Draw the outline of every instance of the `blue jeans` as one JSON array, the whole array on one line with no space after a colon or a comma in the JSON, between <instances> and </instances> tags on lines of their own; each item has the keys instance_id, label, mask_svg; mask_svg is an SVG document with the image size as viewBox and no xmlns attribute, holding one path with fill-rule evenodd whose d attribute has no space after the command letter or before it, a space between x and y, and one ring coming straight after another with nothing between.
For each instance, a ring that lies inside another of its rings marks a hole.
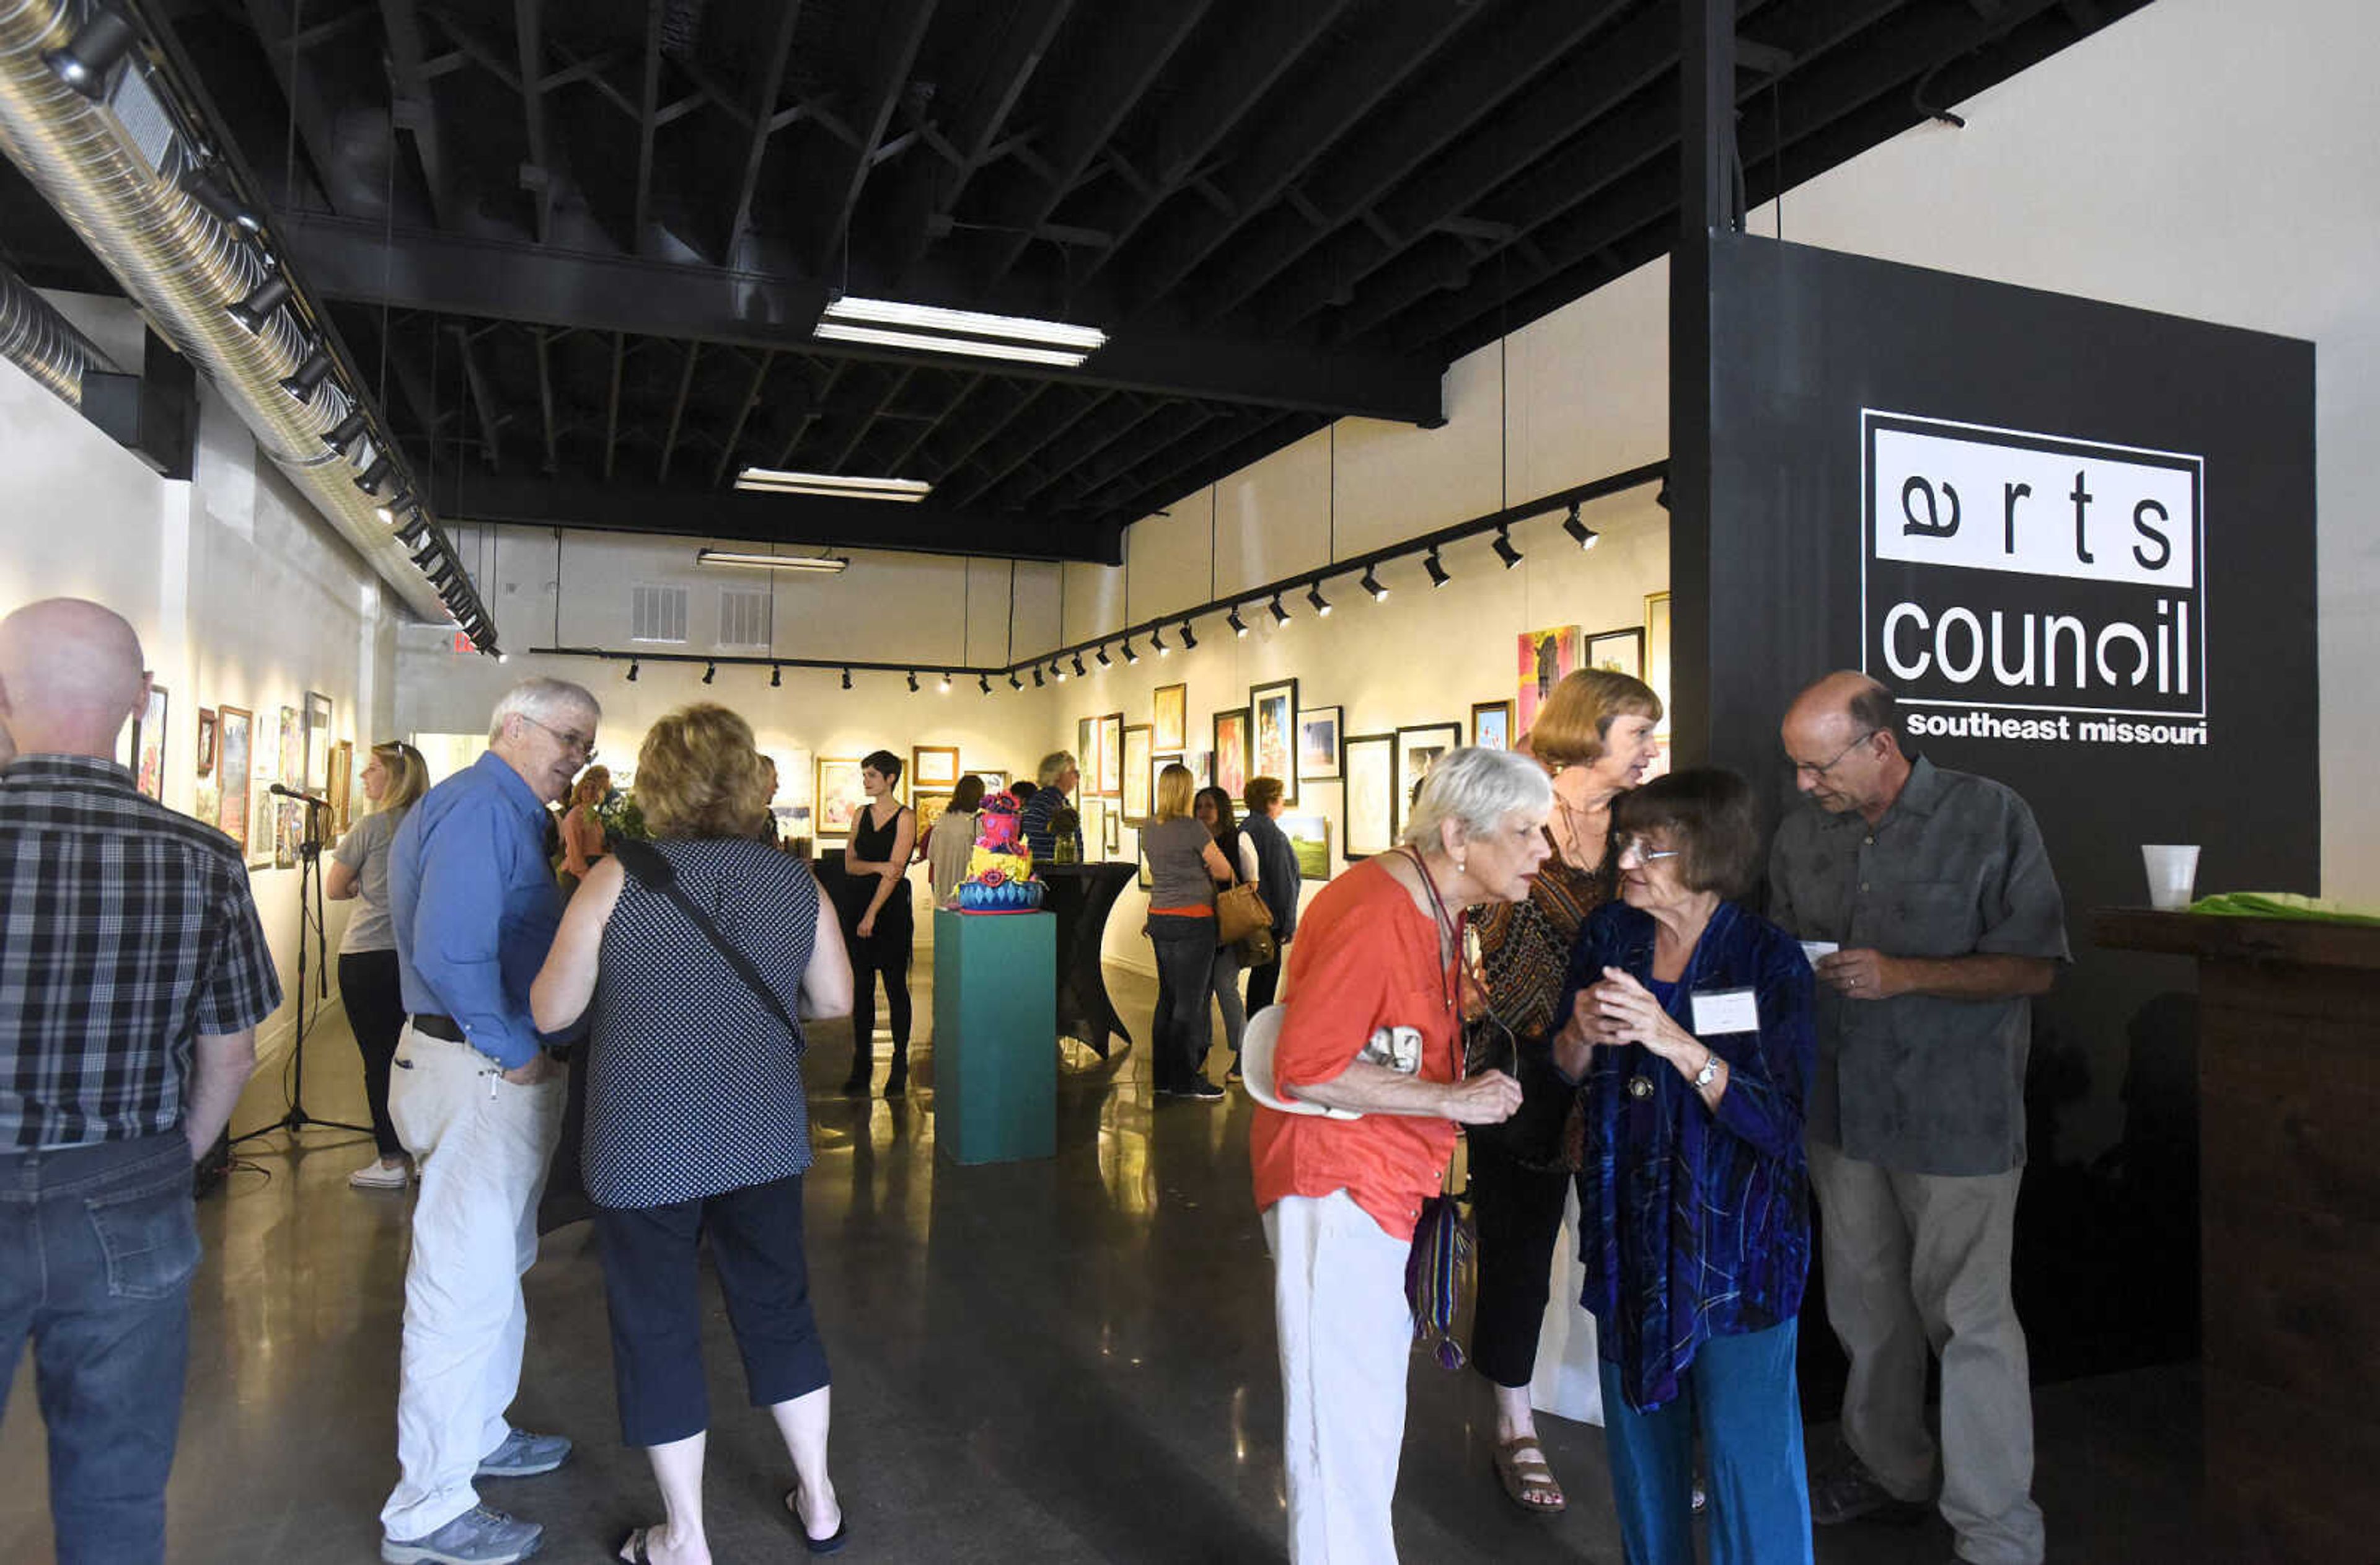
<instances>
[{"instance_id":1,"label":"blue jeans","mask_svg":"<svg viewBox=\"0 0 2380 1565\"><path fill-rule=\"evenodd\" d=\"M1212 917L1153 913L1148 916L1146 931L1153 945L1159 979L1159 998L1152 1022L1152 1085L1159 1091L1184 1088L1200 1068L1211 1037L1208 1005L1217 951L1215 921Z\"/></svg>"},{"instance_id":2,"label":"blue jeans","mask_svg":"<svg viewBox=\"0 0 2380 1565\"><path fill-rule=\"evenodd\" d=\"M0 1413L24 1342L33 1341L39 1400L48 1436L50 1498L59 1565L134 1565L164 1559L164 1495L178 1431L188 1353L188 1288L200 1255L193 1207L191 1158L187 1141L177 1134L55 1150L0 1153Z\"/></svg>"},{"instance_id":3,"label":"blue jeans","mask_svg":"<svg viewBox=\"0 0 2380 1565\"><path fill-rule=\"evenodd\" d=\"M1676 1399L1649 1413L1636 1413L1626 1402L1619 1372L1608 1360L1600 1367L1612 1486L1627 1565L1694 1565L1692 1498L1694 1435L1699 1427L1707 1468L1709 1565L1810 1565L1813 1543L1795 1366L1798 1320L1756 1332L1714 1338L1698 1348Z\"/></svg>"}]
</instances>

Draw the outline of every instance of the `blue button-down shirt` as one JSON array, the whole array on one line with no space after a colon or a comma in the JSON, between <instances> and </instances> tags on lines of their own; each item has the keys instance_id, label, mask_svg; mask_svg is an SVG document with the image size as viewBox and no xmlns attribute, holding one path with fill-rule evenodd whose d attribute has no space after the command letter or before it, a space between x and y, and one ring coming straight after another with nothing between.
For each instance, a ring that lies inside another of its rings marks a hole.
<instances>
[{"instance_id":1,"label":"blue button-down shirt","mask_svg":"<svg viewBox=\"0 0 2380 1565\"><path fill-rule=\"evenodd\" d=\"M521 776L496 755L487 752L471 768L431 789L409 811L391 846L388 893L407 1012L452 1017L472 1045L510 1069L527 1063L541 1047L529 1011L529 988L548 954L561 917L564 901L545 852L547 811Z\"/></svg>"}]
</instances>

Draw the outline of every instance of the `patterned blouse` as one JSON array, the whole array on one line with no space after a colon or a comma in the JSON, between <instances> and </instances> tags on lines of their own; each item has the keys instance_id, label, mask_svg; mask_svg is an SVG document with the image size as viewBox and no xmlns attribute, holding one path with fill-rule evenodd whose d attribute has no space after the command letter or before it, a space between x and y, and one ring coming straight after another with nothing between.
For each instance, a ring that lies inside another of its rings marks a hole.
<instances>
[{"instance_id":1,"label":"patterned blouse","mask_svg":"<svg viewBox=\"0 0 2380 1565\"><path fill-rule=\"evenodd\" d=\"M1569 864L1557 847L1538 871L1526 900L1474 907L1470 915L1494 1017L1511 1031L1517 1061L1500 1056L1505 1042L1497 1028L1473 1028L1473 1055L1465 1069L1512 1068L1524 1087L1524 1106L1502 1125L1467 1127L1471 1141L1495 1140L1525 1163L1575 1167L1580 1148L1564 1146L1574 1092L1552 1070L1548 1040L1556 1027L1556 1007L1579 931L1591 913L1610 899L1614 878L1609 862L1591 870Z\"/></svg>"}]
</instances>

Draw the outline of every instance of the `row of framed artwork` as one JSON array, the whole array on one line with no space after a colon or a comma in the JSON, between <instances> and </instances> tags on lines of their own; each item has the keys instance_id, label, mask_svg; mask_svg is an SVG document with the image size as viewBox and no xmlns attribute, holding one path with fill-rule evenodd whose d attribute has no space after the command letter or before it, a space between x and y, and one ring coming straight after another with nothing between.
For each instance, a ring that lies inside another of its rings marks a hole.
<instances>
[{"instance_id":1,"label":"row of framed artwork","mask_svg":"<svg viewBox=\"0 0 2380 1565\"><path fill-rule=\"evenodd\" d=\"M1007 769L964 765L957 746L920 746L911 747L909 762L893 792L917 812L917 831L921 838L943 811L960 778L971 772L982 779L987 794L1004 790L1012 780ZM820 838L847 838L868 801L861 782L861 758L822 756L815 760L816 834Z\"/></svg>"},{"instance_id":2,"label":"row of framed artwork","mask_svg":"<svg viewBox=\"0 0 2380 1565\"><path fill-rule=\"evenodd\" d=\"M302 708L279 707L273 751L256 754L256 716L249 710L226 704L198 710L193 756L193 817L230 835L249 867L294 867L305 829L304 806L269 792L275 782L329 801L323 828L336 836L352 825L353 743L331 738L335 706L328 696L308 691ZM147 703L130 728L131 766L140 793L163 803L168 756L170 695L166 687L152 685Z\"/></svg>"}]
</instances>

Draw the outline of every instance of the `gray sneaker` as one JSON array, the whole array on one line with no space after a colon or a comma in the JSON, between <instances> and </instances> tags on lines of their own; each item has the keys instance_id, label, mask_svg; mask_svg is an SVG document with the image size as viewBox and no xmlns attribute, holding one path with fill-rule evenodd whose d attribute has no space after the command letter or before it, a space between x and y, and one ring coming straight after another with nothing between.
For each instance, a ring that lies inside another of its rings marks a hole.
<instances>
[{"instance_id":1,"label":"gray sneaker","mask_svg":"<svg viewBox=\"0 0 2380 1565\"><path fill-rule=\"evenodd\" d=\"M574 1446L568 1438L553 1435L536 1435L508 1426L506 1437L496 1449L482 1458L474 1476L480 1478L516 1478L541 1474L555 1470L568 1459Z\"/></svg>"},{"instance_id":2,"label":"gray sneaker","mask_svg":"<svg viewBox=\"0 0 2380 1565\"><path fill-rule=\"evenodd\" d=\"M480 1505L468 1511L430 1534L409 1541L384 1536L379 1552L385 1565L511 1565L536 1553L541 1543L541 1527Z\"/></svg>"}]
</instances>

